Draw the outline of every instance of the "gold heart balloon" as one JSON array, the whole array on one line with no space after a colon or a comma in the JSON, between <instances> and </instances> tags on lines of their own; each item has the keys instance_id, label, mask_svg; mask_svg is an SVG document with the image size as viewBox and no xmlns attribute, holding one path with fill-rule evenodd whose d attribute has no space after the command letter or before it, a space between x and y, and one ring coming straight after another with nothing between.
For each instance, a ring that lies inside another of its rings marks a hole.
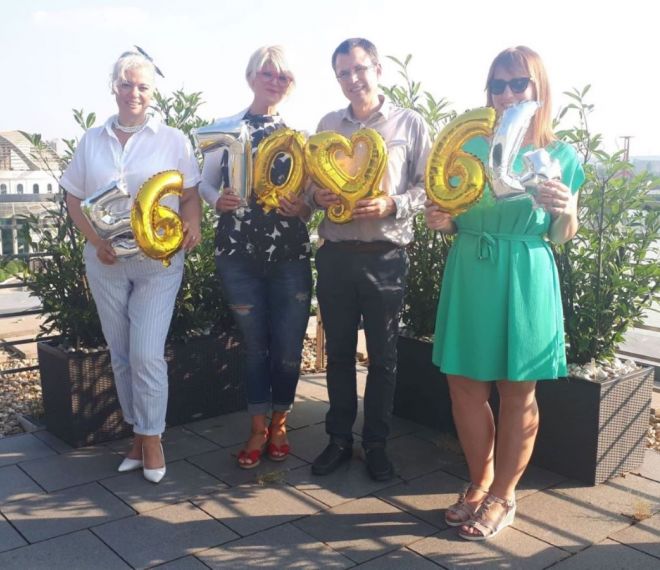
<instances>
[{"instance_id":1,"label":"gold heart balloon","mask_svg":"<svg viewBox=\"0 0 660 570\"><path fill-rule=\"evenodd\" d=\"M468 111L449 122L440 133L434 143L426 165L425 187L428 197L443 210L453 215L457 215L465 211L482 196L486 180L485 168L481 161L473 155L462 150L462 146L470 139L477 136L488 136L492 134L496 118L495 109L488 107ZM452 179L460 179L457 184L452 183Z\"/></svg>"},{"instance_id":2,"label":"gold heart balloon","mask_svg":"<svg viewBox=\"0 0 660 570\"><path fill-rule=\"evenodd\" d=\"M357 201L361 199L376 197L382 194L379 187L387 162L387 152L384 140L378 132L372 129L365 128L357 131L348 139L339 133L328 131L318 133L310 137L305 148L305 162L308 172L319 186L329 189L340 198L341 203L328 209L328 218L335 223L345 223L350 221Z\"/></svg>"},{"instance_id":3,"label":"gold heart balloon","mask_svg":"<svg viewBox=\"0 0 660 570\"><path fill-rule=\"evenodd\" d=\"M131 214L131 226L137 243L144 254L153 259L161 260L164 266L169 266L171 257L180 249L183 241L183 223L178 213L166 206L161 206L159 202L164 196L172 194L181 197L183 186L183 176L179 171L171 170L156 174L143 183L139 190L132 207Z\"/></svg>"},{"instance_id":4,"label":"gold heart balloon","mask_svg":"<svg viewBox=\"0 0 660 570\"><path fill-rule=\"evenodd\" d=\"M281 129L272 133L261 141L258 147L254 164L253 180L258 203L262 205L265 212L279 208L281 198L291 199L299 194L303 187L305 178L304 163L304 152L305 138L302 133L288 129ZM290 167L286 180L281 184L277 185L272 182L271 177L272 168L276 159L283 154L290 157Z\"/></svg>"}]
</instances>

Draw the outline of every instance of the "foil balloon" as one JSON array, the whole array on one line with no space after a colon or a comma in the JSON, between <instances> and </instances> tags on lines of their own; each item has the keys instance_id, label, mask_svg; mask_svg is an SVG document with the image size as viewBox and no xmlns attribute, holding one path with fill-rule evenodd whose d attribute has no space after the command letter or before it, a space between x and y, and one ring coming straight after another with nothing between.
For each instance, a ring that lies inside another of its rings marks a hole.
<instances>
[{"instance_id":1,"label":"foil balloon","mask_svg":"<svg viewBox=\"0 0 660 570\"><path fill-rule=\"evenodd\" d=\"M358 200L381 196L380 183L387 164L387 151L385 143L380 134L372 129L365 128L357 131L349 139L335 132L327 131L318 133L309 138L304 150L305 164L310 175L319 186L330 190L340 198L340 204L328 208L327 215L332 222L343 223L351 221L353 211Z\"/></svg>"},{"instance_id":2,"label":"foil balloon","mask_svg":"<svg viewBox=\"0 0 660 570\"><path fill-rule=\"evenodd\" d=\"M530 123L540 104L535 101L524 101L506 108L499 119L494 131L489 156L488 170L491 187L493 193L497 199L505 199L518 197L526 195L526 188L517 175L513 172L513 166L526 134Z\"/></svg>"},{"instance_id":3,"label":"foil balloon","mask_svg":"<svg viewBox=\"0 0 660 570\"><path fill-rule=\"evenodd\" d=\"M293 198L301 192L305 181L304 156L305 137L301 133L288 129L279 129L262 140L258 147L254 161L254 169L253 176L255 193L257 194L257 202L261 204L265 212L279 208L279 201L281 197L289 199ZM285 180L280 184L273 184L271 174L275 161L284 155L290 158L289 172Z\"/></svg>"},{"instance_id":4,"label":"foil balloon","mask_svg":"<svg viewBox=\"0 0 660 570\"><path fill-rule=\"evenodd\" d=\"M181 197L183 185L183 175L174 169L156 174L143 183L135 199L131 212L131 225L138 245L145 255L153 259L161 260L164 266L169 266L171 257L180 250L183 240L183 223L178 213L168 207L159 204L160 200L167 195L173 194Z\"/></svg>"},{"instance_id":5,"label":"foil balloon","mask_svg":"<svg viewBox=\"0 0 660 570\"><path fill-rule=\"evenodd\" d=\"M485 168L481 161L475 156L462 150L462 146L470 139L477 136L490 136L497 116L493 108L484 107L469 111L457 117L446 125L435 140L426 165L425 182L427 196L444 211L456 216L465 211L482 196L486 181Z\"/></svg>"},{"instance_id":6,"label":"foil balloon","mask_svg":"<svg viewBox=\"0 0 660 570\"><path fill-rule=\"evenodd\" d=\"M552 158L546 149L542 148L527 152L523 156L523 160L525 168L518 180L527 188L536 188L541 183L548 180L557 179L561 179L562 174L560 161Z\"/></svg>"},{"instance_id":7,"label":"foil balloon","mask_svg":"<svg viewBox=\"0 0 660 570\"><path fill-rule=\"evenodd\" d=\"M120 188L118 181L114 181L81 202L81 211L90 224L102 239L109 240L119 260L127 259L138 255L140 251L136 244L131 231L131 197L127 192Z\"/></svg>"},{"instance_id":8,"label":"foil balloon","mask_svg":"<svg viewBox=\"0 0 660 570\"><path fill-rule=\"evenodd\" d=\"M231 119L216 122L192 131L198 148L204 155L205 160L220 160L224 152L228 152L229 185L237 194L241 200L243 207L247 206L252 190L252 153L251 138L247 122L242 120L235 120ZM236 212L240 215L240 211Z\"/></svg>"}]
</instances>

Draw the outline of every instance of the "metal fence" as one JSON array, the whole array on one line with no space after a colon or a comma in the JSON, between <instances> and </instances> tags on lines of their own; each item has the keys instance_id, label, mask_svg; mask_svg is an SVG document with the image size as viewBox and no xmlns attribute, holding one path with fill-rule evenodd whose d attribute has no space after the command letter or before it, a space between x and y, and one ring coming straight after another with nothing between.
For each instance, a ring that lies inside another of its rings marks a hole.
<instances>
[{"instance_id":1,"label":"metal fence","mask_svg":"<svg viewBox=\"0 0 660 570\"><path fill-rule=\"evenodd\" d=\"M57 336L39 337L37 331L31 336L25 338L6 340L7 335L3 323L12 318L39 315L44 314L40 305L39 307L22 309L15 307L0 312L0 350L4 350L13 356L24 358L24 354L19 347L25 345L37 342L43 340L52 340ZM16 259L26 262L29 266L33 266L46 256L41 253L19 253L8 255L0 255L0 266L4 266L6 262ZM18 278L18 282L6 283L0 283L0 291L5 290L12 290L20 291L25 290L27 282L23 281L22 278ZM20 372L38 369L37 365L32 366L9 368L0 371L0 378L5 375Z\"/></svg>"}]
</instances>

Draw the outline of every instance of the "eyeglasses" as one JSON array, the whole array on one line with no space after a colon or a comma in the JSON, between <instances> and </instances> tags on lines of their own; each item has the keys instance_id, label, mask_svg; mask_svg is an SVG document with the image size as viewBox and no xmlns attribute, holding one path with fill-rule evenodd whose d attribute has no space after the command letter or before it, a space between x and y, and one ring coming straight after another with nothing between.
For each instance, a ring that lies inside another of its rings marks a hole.
<instances>
[{"instance_id":1,"label":"eyeglasses","mask_svg":"<svg viewBox=\"0 0 660 570\"><path fill-rule=\"evenodd\" d=\"M489 82L488 87L492 95L501 95L505 90L508 85L512 92L516 94L523 93L527 88L532 80L530 77L518 77L507 81L500 79L491 79Z\"/></svg>"},{"instance_id":2,"label":"eyeglasses","mask_svg":"<svg viewBox=\"0 0 660 570\"><path fill-rule=\"evenodd\" d=\"M366 66L362 65L355 66L351 69L343 70L336 74L337 79L340 81L345 82L350 80L354 74L358 76L363 77L369 69L375 68L375 64Z\"/></svg>"},{"instance_id":3,"label":"eyeglasses","mask_svg":"<svg viewBox=\"0 0 660 570\"><path fill-rule=\"evenodd\" d=\"M268 82L276 81L278 85L283 86L288 86L292 82L292 78L284 74L276 74L272 72L268 71L258 71L257 74L264 80Z\"/></svg>"},{"instance_id":4,"label":"eyeglasses","mask_svg":"<svg viewBox=\"0 0 660 570\"><path fill-rule=\"evenodd\" d=\"M136 45L134 46L137 50L137 51L153 64L155 72L163 78L165 78L165 77L162 72L154 62L151 56L144 50L140 47Z\"/></svg>"}]
</instances>

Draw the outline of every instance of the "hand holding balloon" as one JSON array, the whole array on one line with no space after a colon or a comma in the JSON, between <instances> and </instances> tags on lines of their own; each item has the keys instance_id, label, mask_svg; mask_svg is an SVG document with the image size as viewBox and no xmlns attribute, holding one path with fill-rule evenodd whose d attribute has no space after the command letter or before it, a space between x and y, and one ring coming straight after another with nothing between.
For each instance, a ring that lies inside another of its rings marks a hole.
<instances>
[{"instance_id":1,"label":"hand holding balloon","mask_svg":"<svg viewBox=\"0 0 660 570\"><path fill-rule=\"evenodd\" d=\"M381 219L390 216L396 212L396 205L393 199L389 196L378 196L380 197L362 199L357 201L353 210L353 219Z\"/></svg>"},{"instance_id":2,"label":"hand holding balloon","mask_svg":"<svg viewBox=\"0 0 660 570\"><path fill-rule=\"evenodd\" d=\"M433 230L448 234L456 232L456 227L451 214L440 209L441 208L430 200L425 201L425 219L428 227Z\"/></svg>"},{"instance_id":3,"label":"hand holding balloon","mask_svg":"<svg viewBox=\"0 0 660 570\"><path fill-rule=\"evenodd\" d=\"M309 209L305 202L303 197L299 195L295 195L288 199L281 195L278 200L279 202L279 206L277 210L278 214L288 217L300 217L306 209L309 211Z\"/></svg>"},{"instance_id":4,"label":"hand holding balloon","mask_svg":"<svg viewBox=\"0 0 660 570\"><path fill-rule=\"evenodd\" d=\"M96 254L98 258L103 264L108 265L113 265L117 260L117 256L110 239L101 239L93 244L96 249Z\"/></svg>"},{"instance_id":5,"label":"hand holding balloon","mask_svg":"<svg viewBox=\"0 0 660 570\"><path fill-rule=\"evenodd\" d=\"M575 202L569 188L560 181L555 179L545 181L539 184L536 196L536 202L540 205L554 217L564 214L572 214L575 209Z\"/></svg>"},{"instance_id":6,"label":"hand holding balloon","mask_svg":"<svg viewBox=\"0 0 660 570\"><path fill-rule=\"evenodd\" d=\"M224 188L216 203L216 210L223 213L234 211L244 205L238 194L232 188Z\"/></svg>"},{"instance_id":7,"label":"hand holding balloon","mask_svg":"<svg viewBox=\"0 0 660 570\"><path fill-rule=\"evenodd\" d=\"M314 198L314 202L320 207L324 209L334 206L339 205L341 202L340 198L332 191L328 189L324 188L320 188L315 191Z\"/></svg>"}]
</instances>

